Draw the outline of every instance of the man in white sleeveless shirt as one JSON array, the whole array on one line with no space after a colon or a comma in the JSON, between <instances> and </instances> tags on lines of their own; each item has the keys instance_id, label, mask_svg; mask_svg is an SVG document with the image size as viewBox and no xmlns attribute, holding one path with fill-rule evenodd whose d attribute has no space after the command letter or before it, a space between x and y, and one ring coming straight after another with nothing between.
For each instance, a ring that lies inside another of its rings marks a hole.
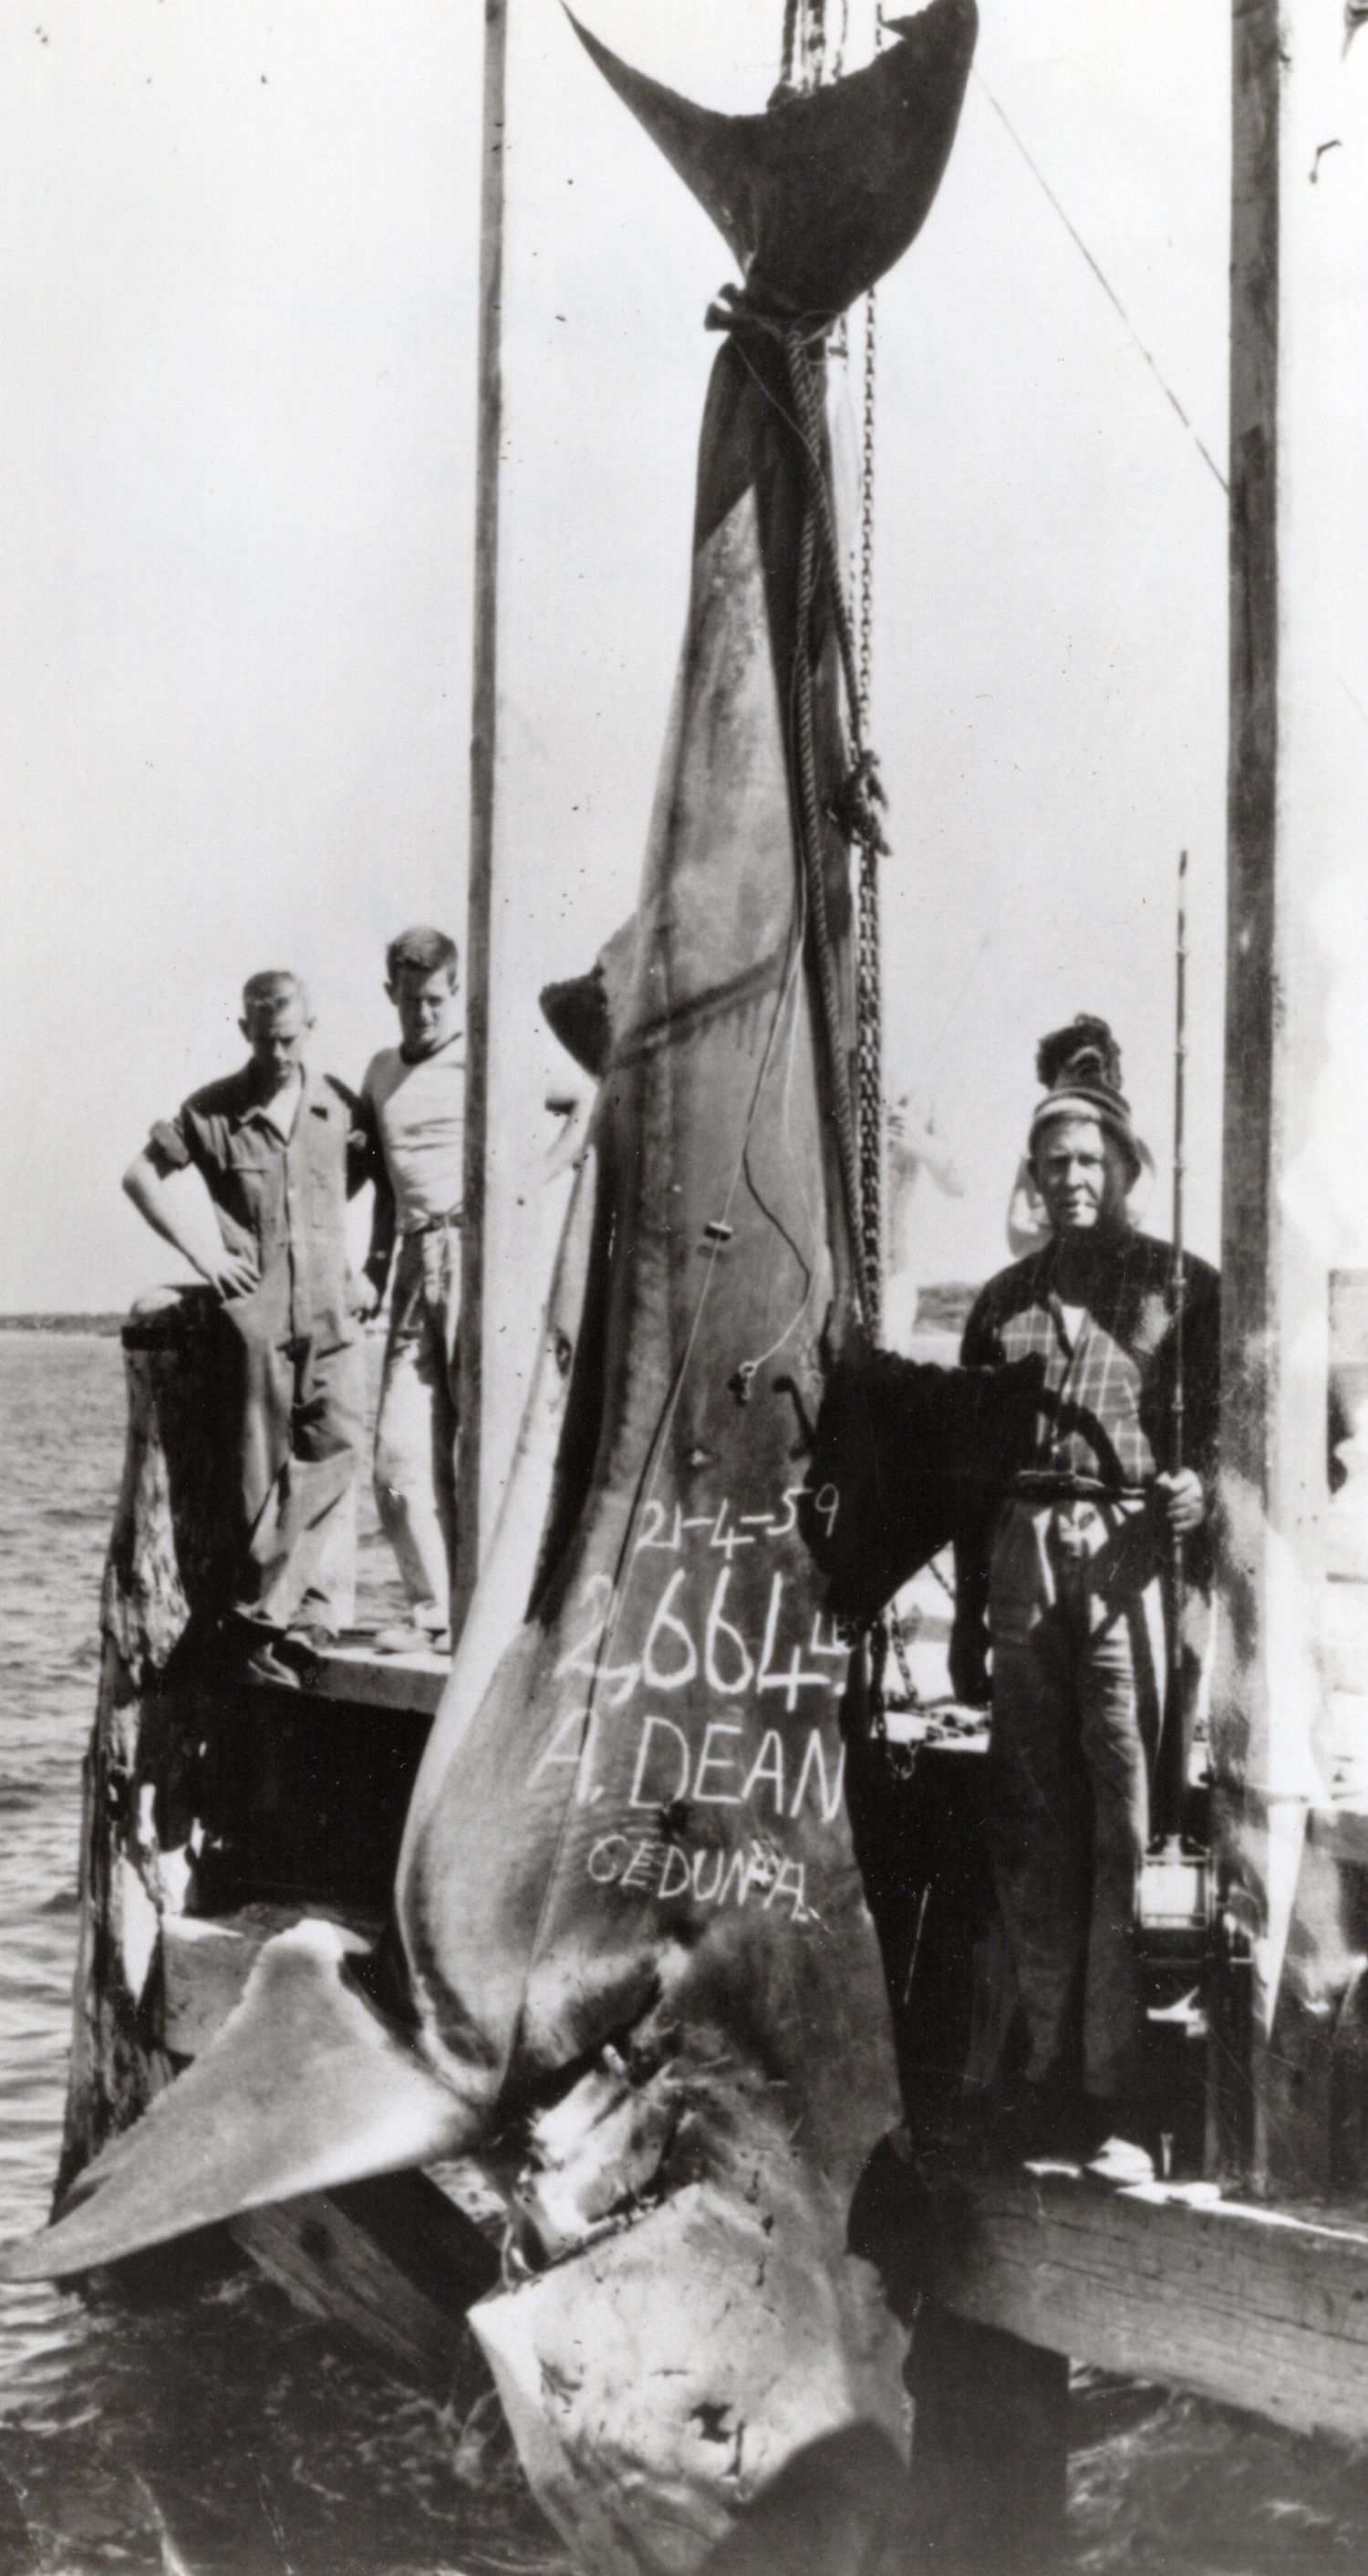
<instances>
[{"instance_id":1,"label":"man in white sleeveless shirt","mask_svg":"<svg viewBox=\"0 0 1368 2576\"><path fill-rule=\"evenodd\" d=\"M455 1549L461 1198L463 1185L465 1073L463 1033L457 1024L457 948L449 936L428 927L403 932L388 946L386 991L398 1014L401 1043L376 1055L364 1074L362 1114L378 1136L385 1180L377 1186L362 1310L374 1313L382 1299L397 1234L393 1297L376 1428L374 1479L380 1519L396 1555L409 1603L409 1625L380 1631L380 1650L449 1649L451 1588Z\"/></svg>"}]
</instances>

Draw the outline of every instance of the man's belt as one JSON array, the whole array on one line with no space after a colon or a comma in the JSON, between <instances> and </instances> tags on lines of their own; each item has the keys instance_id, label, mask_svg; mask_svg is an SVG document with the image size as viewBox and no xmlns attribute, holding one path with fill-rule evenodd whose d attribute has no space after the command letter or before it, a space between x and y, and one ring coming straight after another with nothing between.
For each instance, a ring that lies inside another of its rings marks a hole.
<instances>
[{"instance_id":1,"label":"man's belt","mask_svg":"<svg viewBox=\"0 0 1368 2576\"><path fill-rule=\"evenodd\" d=\"M1135 1501L1142 1499L1148 1488L1138 1485L1119 1485L1070 1471L1051 1470L1021 1470L1013 1479L1009 1488L1010 1498L1032 1501L1080 1500Z\"/></svg>"},{"instance_id":2,"label":"man's belt","mask_svg":"<svg viewBox=\"0 0 1368 2576\"><path fill-rule=\"evenodd\" d=\"M463 1207L459 1206L450 1211L429 1216L404 1229L404 1240L450 1227L460 1227L463 1222Z\"/></svg>"}]
</instances>

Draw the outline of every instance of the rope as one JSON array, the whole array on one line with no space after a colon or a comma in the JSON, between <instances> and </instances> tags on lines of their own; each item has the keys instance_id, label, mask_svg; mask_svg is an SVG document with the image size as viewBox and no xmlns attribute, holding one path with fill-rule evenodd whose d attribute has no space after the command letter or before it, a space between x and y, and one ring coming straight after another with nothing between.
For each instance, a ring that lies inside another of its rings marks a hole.
<instances>
[{"instance_id":1,"label":"rope","mask_svg":"<svg viewBox=\"0 0 1368 2576\"><path fill-rule=\"evenodd\" d=\"M818 514L810 505L804 513L800 544L794 682L800 845L818 975L818 988L834 1096L834 1119L842 1192L861 1311L868 1317L869 1301L858 1179L858 1146L848 1058L843 1041L843 1016L828 918L822 843L822 819L816 771L813 698L812 617L816 598Z\"/></svg>"},{"instance_id":2,"label":"rope","mask_svg":"<svg viewBox=\"0 0 1368 2576\"><path fill-rule=\"evenodd\" d=\"M1168 382L1096 258L1044 176L1014 124L976 67L973 77L1112 306L1143 361L1222 492L1228 494L1228 483L1197 431L1172 386Z\"/></svg>"},{"instance_id":3,"label":"rope","mask_svg":"<svg viewBox=\"0 0 1368 2576\"><path fill-rule=\"evenodd\" d=\"M809 512L816 520L823 547L857 753L861 751L859 667L840 568L835 530L823 466L823 417L816 370L808 355L807 344L801 326L791 326L783 335L809 486Z\"/></svg>"},{"instance_id":4,"label":"rope","mask_svg":"<svg viewBox=\"0 0 1368 2576\"><path fill-rule=\"evenodd\" d=\"M824 419L817 370L810 358L803 326L790 325L782 335L808 479L810 512L821 536L828 591L839 644L855 758L833 801L833 816L848 841L857 840L877 854L888 854L877 811L885 803L875 754L865 745L860 675L823 462Z\"/></svg>"}]
</instances>

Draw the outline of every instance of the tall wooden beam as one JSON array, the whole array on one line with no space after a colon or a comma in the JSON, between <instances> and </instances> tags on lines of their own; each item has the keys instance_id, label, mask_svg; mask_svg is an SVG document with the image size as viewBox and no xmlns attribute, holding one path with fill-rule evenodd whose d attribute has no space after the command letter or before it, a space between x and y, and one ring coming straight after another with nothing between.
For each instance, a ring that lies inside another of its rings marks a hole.
<instances>
[{"instance_id":1,"label":"tall wooden beam","mask_svg":"<svg viewBox=\"0 0 1368 2576\"><path fill-rule=\"evenodd\" d=\"M1334 2028L1358 1961L1346 1872L1305 1829L1333 1776L1368 1756L1368 1532L1358 1463L1336 1493L1330 1467L1332 1393L1352 1392L1353 1282L1368 1271L1368 1054L1362 1039L1368 935L1368 40L1344 50L1344 11L1331 0L1235 0L1232 255L1229 853L1224 1239L1223 1565L1226 1630L1213 1724L1218 1826L1231 1911L1253 1934L1249 2061L1221 2091L1224 2156L1269 2191L1333 2188Z\"/></svg>"},{"instance_id":2,"label":"tall wooden beam","mask_svg":"<svg viewBox=\"0 0 1368 2576\"><path fill-rule=\"evenodd\" d=\"M502 321L505 172L504 150L508 32L507 0L486 0L482 150L471 790L465 974L467 1059L460 1393L459 1544L454 1618L461 1620L478 1572L485 1486L485 1331L490 1143L491 940L498 735L500 452L503 428Z\"/></svg>"}]
</instances>

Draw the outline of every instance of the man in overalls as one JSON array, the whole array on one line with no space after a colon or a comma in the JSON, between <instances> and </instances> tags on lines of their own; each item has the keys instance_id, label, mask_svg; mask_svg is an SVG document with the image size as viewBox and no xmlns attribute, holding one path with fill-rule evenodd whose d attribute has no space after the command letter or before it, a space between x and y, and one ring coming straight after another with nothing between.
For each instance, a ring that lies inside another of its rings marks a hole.
<instances>
[{"instance_id":1,"label":"man in overalls","mask_svg":"<svg viewBox=\"0 0 1368 2576\"><path fill-rule=\"evenodd\" d=\"M366 1418L362 1358L345 1242L346 1199L375 1169L353 1095L331 1077L310 1072L304 1060L312 1020L306 988L292 973L268 972L251 976L243 992L242 1032L251 1050L244 1068L190 1096L173 1120L158 1124L125 1176L124 1188L141 1214L215 1289L239 1347L239 1415L236 1423L238 1544L232 1609L252 1677L297 1683L288 1638L314 1647L336 1635L351 1579L348 1508ZM217 1252L201 1238L174 1178L192 1166L205 1182L221 1238Z\"/></svg>"},{"instance_id":2,"label":"man in overalls","mask_svg":"<svg viewBox=\"0 0 1368 2576\"><path fill-rule=\"evenodd\" d=\"M1133 1939L1166 1675L1164 1576L1174 1534L1196 1533L1207 1515L1215 1467L1219 1356L1219 1280L1211 1266L1187 1256L1183 1283L1184 1465L1174 1470L1175 1289L1172 1249L1133 1228L1126 1203L1142 1167L1115 1046L1105 1022L1084 1018L1042 1042L1036 1069L1047 1090L1032 1119L1027 1159L1049 1232L1043 1247L990 1280L967 1321L961 1359L974 1368L1038 1355L1044 1368L1032 1457L1015 1476L994 1519L959 1549L950 1679L959 1698L992 1706L988 1788L992 1871L1028 2049L1012 2135L1023 2149L1093 2152L1109 2139L1141 2140L1150 2132Z\"/></svg>"}]
</instances>

